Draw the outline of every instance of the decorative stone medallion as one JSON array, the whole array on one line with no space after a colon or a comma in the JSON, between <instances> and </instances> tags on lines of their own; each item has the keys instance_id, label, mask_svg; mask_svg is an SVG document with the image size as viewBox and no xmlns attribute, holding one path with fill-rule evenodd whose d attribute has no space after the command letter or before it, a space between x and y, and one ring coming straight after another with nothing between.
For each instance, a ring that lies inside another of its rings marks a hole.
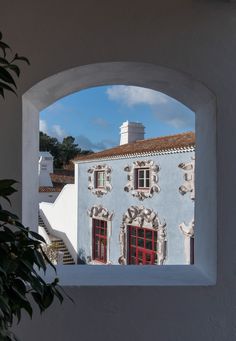
<instances>
[{"instance_id":1,"label":"decorative stone medallion","mask_svg":"<svg viewBox=\"0 0 236 341\"><path fill-rule=\"evenodd\" d=\"M128 165L123 169L128 173L127 176L127 183L125 187L124 186L124 191L129 192L130 192L133 197L137 197L138 199L142 201L147 198L151 198L154 194L154 193L158 193L160 191L160 187L158 185L158 173L160 169L158 165L154 164L154 161L150 160L148 161L136 161L131 165L132 166ZM135 188L135 184L136 180L135 178L137 175L137 170L142 168L147 169L148 167L150 174L150 184L149 188L145 189L146 190Z\"/></svg>"},{"instance_id":2,"label":"decorative stone medallion","mask_svg":"<svg viewBox=\"0 0 236 341\"><path fill-rule=\"evenodd\" d=\"M104 165L97 165L88 169L88 175L89 173L88 179L89 185L88 183L88 188L92 193L98 197L100 197L106 194L111 191L112 188L111 183L111 173L112 169L108 165L102 164ZM105 176L104 183L104 187L100 188L102 187L97 188L96 185L96 172L104 172L104 178Z\"/></svg>"},{"instance_id":3,"label":"decorative stone medallion","mask_svg":"<svg viewBox=\"0 0 236 341\"><path fill-rule=\"evenodd\" d=\"M185 163L180 163L178 167L185 171L184 176L184 183L179 188L179 192L183 195L187 194L185 193L190 193L190 197L194 202L195 198L195 157L192 157L192 161Z\"/></svg>"},{"instance_id":4,"label":"decorative stone medallion","mask_svg":"<svg viewBox=\"0 0 236 341\"><path fill-rule=\"evenodd\" d=\"M158 258L157 263L158 265L162 265L166 258L166 246L167 242L166 229L166 223L161 223L157 213L155 213L152 209L148 209L142 206L138 207L139 206L131 206L126 212L123 216L122 223L120 229L119 239L120 247L120 253L121 255L118 260L120 264L127 264L127 256L128 242L127 229L128 225L132 225L133 224L137 226L152 229L158 232L157 239L157 254Z\"/></svg>"}]
</instances>

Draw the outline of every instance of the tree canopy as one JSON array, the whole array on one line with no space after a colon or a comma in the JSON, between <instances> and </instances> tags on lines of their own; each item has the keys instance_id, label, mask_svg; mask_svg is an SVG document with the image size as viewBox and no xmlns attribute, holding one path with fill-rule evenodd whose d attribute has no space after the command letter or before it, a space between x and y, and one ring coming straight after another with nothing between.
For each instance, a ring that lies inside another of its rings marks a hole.
<instances>
[{"instance_id":1,"label":"tree canopy","mask_svg":"<svg viewBox=\"0 0 236 341\"><path fill-rule=\"evenodd\" d=\"M82 150L75 142L75 138L71 136L66 136L68 137L63 138L62 142L58 141L58 139L54 137L52 137L46 134L47 133L40 132L39 137L39 143L40 151L47 151L51 153L54 158L54 167L58 169L63 167L68 164L70 160L74 159L77 155L84 155L92 153L92 151L90 150Z\"/></svg>"}]
</instances>

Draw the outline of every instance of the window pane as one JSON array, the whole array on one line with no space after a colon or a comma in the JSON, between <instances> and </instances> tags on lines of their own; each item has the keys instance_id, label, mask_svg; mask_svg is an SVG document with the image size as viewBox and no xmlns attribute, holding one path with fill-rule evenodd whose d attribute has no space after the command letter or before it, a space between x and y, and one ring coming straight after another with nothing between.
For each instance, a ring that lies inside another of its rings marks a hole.
<instances>
[{"instance_id":1,"label":"window pane","mask_svg":"<svg viewBox=\"0 0 236 341\"><path fill-rule=\"evenodd\" d=\"M144 178L144 170L139 170L138 174L139 176L139 178Z\"/></svg>"},{"instance_id":2,"label":"window pane","mask_svg":"<svg viewBox=\"0 0 236 341\"><path fill-rule=\"evenodd\" d=\"M138 240L138 246L140 247L144 247L144 239L140 238Z\"/></svg>"},{"instance_id":3,"label":"window pane","mask_svg":"<svg viewBox=\"0 0 236 341\"><path fill-rule=\"evenodd\" d=\"M150 187L150 183L149 179L146 179L146 186L144 187L149 188Z\"/></svg>"},{"instance_id":4,"label":"window pane","mask_svg":"<svg viewBox=\"0 0 236 341\"><path fill-rule=\"evenodd\" d=\"M152 237L152 231L148 230L146 230L146 239L150 239L151 241Z\"/></svg>"},{"instance_id":5,"label":"window pane","mask_svg":"<svg viewBox=\"0 0 236 341\"><path fill-rule=\"evenodd\" d=\"M150 250L152 250L152 241L146 241L146 248Z\"/></svg>"},{"instance_id":6,"label":"window pane","mask_svg":"<svg viewBox=\"0 0 236 341\"><path fill-rule=\"evenodd\" d=\"M149 170L146 170L146 178L150 179L149 178Z\"/></svg>"},{"instance_id":7,"label":"window pane","mask_svg":"<svg viewBox=\"0 0 236 341\"><path fill-rule=\"evenodd\" d=\"M138 230L138 236L140 237L144 237L144 229L140 228Z\"/></svg>"},{"instance_id":8,"label":"window pane","mask_svg":"<svg viewBox=\"0 0 236 341\"><path fill-rule=\"evenodd\" d=\"M139 179L139 185L138 183L139 188L143 188L144 186L144 179Z\"/></svg>"}]
</instances>

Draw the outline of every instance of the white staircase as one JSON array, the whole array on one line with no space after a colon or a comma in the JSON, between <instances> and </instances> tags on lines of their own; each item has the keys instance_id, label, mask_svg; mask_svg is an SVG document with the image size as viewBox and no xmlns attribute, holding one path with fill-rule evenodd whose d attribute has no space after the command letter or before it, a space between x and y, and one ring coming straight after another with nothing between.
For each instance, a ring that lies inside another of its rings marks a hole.
<instances>
[{"instance_id":1,"label":"white staircase","mask_svg":"<svg viewBox=\"0 0 236 341\"><path fill-rule=\"evenodd\" d=\"M57 237L50 234L47 227L39 213L38 216L38 225L44 228L49 238L54 249L55 250L61 252L63 252L63 264L66 265L71 265L75 264L74 260L71 255L66 246L63 240Z\"/></svg>"}]
</instances>

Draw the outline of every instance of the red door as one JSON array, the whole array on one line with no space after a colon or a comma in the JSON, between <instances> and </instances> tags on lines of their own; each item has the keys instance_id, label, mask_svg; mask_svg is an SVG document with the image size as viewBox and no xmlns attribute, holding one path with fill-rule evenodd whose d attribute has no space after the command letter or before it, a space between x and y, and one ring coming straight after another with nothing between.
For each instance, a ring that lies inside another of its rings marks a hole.
<instances>
[{"instance_id":1,"label":"red door","mask_svg":"<svg viewBox=\"0 0 236 341\"><path fill-rule=\"evenodd\" d=\"M157 231L150 229L146 228L142 228L135 226L130 225L128 228L128 253L129 251L128 260L128 264L141 265L153 265L157 263Z\"/></svg>"}]
</instances>

